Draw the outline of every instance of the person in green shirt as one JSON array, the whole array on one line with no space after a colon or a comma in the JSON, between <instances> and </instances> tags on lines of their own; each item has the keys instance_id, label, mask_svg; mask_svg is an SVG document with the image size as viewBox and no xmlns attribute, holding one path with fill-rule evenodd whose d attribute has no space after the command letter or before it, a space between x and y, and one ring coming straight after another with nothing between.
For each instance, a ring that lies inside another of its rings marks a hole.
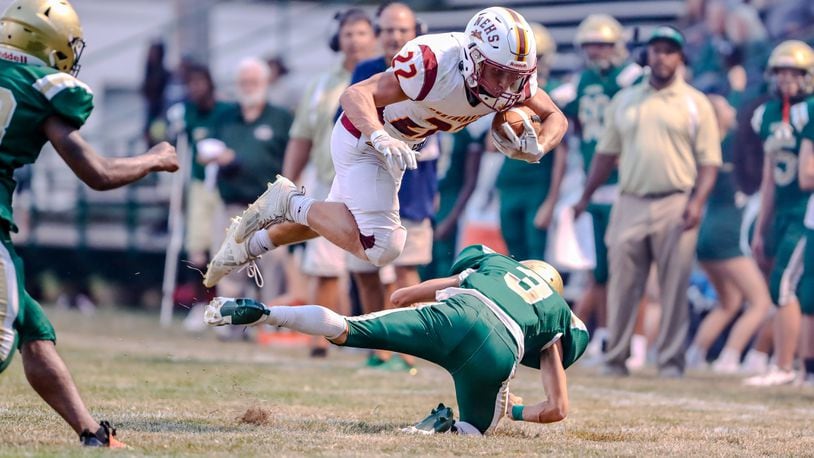
<instances>
[{"instance_id":1,"label":"person in green shirt","mask_svg":"<svg viewBox=\"0 0 814 458\"><path fill-rule=\"evenodd\" d=\"M438 209L435 216L436 222L433 235L432 262L420 270L422 279L441 277L450 271L457 250L459 223L468 202L476 187L483 149L485 133L476 135L469 126L453 134L439 132L441 153L438 162Z\"/></svg>"},{"instance_id":2,"label":"person in green shirt","mask_svg":"<svg viewBox=\"0 0 814 458\"><path fill-rule=\"evenodd\" d=\"M544 258L547 242L547 230L552 220L554 209L559 198L560 187L565 171L567 149L562 144L555 148L554 154L545 154L538 163L530 163L522 161L505 160L497 177L496 185L499 195L501 232L506 244L510 255L517 259ZM553 90L558 86L557 82L550 80L549 74L556 52L556 43L546 28L536 23L530 23L536 40L537 60L537 78L538 86L551 95L553 100L558 102Z\"/></svg>"},{"instance_id":3,"label":"person in green shirt","mask_svg":"<svg viewBox=\"0 0 814 458\"><path fill-rule=\"evenodd\" d=\"M496 253L484 245L472 245L460 253L447 277L433 279L395 291L390 300L401 308L355 317L344 317L322 306L266 306L250 299L214 298L206 310L205 321L211 326L269 324L323 337L340 346L388 350L413 355L440 365L452 375L460 414L459 421L454 420L451 410L440 406L414 428L428 433L454 431L464 434L480 435L490 433L507 411L513 420L545 423L559 421L567 416L568 402L565 370L581 356L587 344L588 334L583 323L572 312L562 296L562 280L558 272L549 265L539 260L518 261ZM509 385L518 364L540 370L547 399L537 404L524 406L522 400L509 394Z\"/></svg>"},{"instance_id":4,"label":"person in green shirt","mask_svg":"<svg viewBox=\"0 0 814 458\"><path fill-rule=\"evenodd\" d=\"M800 342L799 355L802 360L804 375L803 382L804 386L814 386L814 193L809 198L804 222L806 229L805 236L798 245L802 245L800 251L803 257L797 261L799 275L797 279L796 294L799 300L802 316L800 331ZM803 132L800 154L800 165L798 169L798 179L803 190L814 191L814 123L809 123ZM808 73L814 77L814 66Z\"/></svg>"},{"instance_id":5,"label":"person in green shirt","mask_svg":"<svg viewBox=\"0 0 814 458\"><path fill-rule=\"evenodd\" d=\"M204 164L197 160L198 154L197 142L213 136L218 120L227 112L234 109L234 104L215 99L215 87L208 67L195 63L187 71L187 79L186 83L188 98L183 104L184 112L184 127L191 153L191 179L188 185L187 198L186 250L190 261L195 267L204 268L207 260L207 253L212 245L212 231L211 223L218 208L223 205L214 182L213 176L207 184Z\"/></svg>"},{"instance_id":6,"label":"person in green shirt","mask_svg":"<svg viewBox=\"0 0 814 458\"><path fill-rule=\"evenodd\" d=\"M798 178L798 167L802 133L814 116L812 69L814 65L814 50L802 41L790 40L779 44L770 55L767 72L774 96L756 109L752 118L752 127L763 141L764 159L763 176L761 184L761 204L752 241L752 252L757 262L765 267L771 265L769 289L773 303L779 307L775 320L774 338L776 366L771 367L768 373L750 378L745 382L750 385L767 386L793 383L796 375L792 367L799 334L800 318L800 305L790 280L793 255L800 239L804 236L804 217L811 192L802 190Z\"/></svg>"},{"instance_id":7,"label":"person in green shirt","mask_svg":"<svg viewBox=\"0 0 814 458\"><path fill-rule=\"evenodd\" d=\"M623 26L614 18L604 14L591 14L582 21L578 27L574 44L582 53L586 66L569 84L575 90L562 111L573 121L579 140L581 157L586 177L590 169L598 141L605 125L604 115L607 106L616 93L640 80L642 73L641 67L635 63L627 62L628 54L625 46ZM614 171L597 193L588 207L593 222L596 265L593 271L593 282L575 306L577 313L587 318L596 313L598 326L589 353L597 357L607 332L605 328L605 310L608 276L608 256L605 235L610 219L612 205L618 193L618 172ZM643 362L646 342L643 336L637 335L634 339L634 351L637 361Z\"/></svg>"},{"instance_id":8,"label":"person in green shirt","mask_svg":"<svg viewBox=\"0 0 814 458\"><path fill-rule=\"evenodd\" d=\"M131 183L155 171L175 171L179 167L173 146L165 142L156 145L143 155L125 158L108 158L97 153L80 135L79 130L93 110L93 96L90 88L74 77L79 69L78 62L85 44L79 19L71 5L65 0L18 0L11 3L0 18L0 239L0 267L5 274L0 279L0 373L9 366L16 348L20 351L27 380L40 397L60 415L80 437L81 442L88 446L120 446L114 430L107 421L98 422L90 415L66 366L55 349L55 331L39 304L26 292L22 259L16 253L9 233L17 231L12 212L12 197L16 184L12 174L16 169L36 161L44 144L49 141L60 156L81 180L95 190L108 190Z\"/></svg>"}]
</instances>

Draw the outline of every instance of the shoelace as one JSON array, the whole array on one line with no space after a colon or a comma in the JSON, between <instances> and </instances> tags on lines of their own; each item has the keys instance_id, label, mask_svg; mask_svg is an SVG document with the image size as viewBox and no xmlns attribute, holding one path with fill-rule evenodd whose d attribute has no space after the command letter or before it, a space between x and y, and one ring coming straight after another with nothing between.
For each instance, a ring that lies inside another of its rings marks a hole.
<instances>
[{"instance_id":1,"label":"shoelace","mask_svg":"<svg viewBox=\"0 0 814 458\"><path fill-rule=\"evenodd\" d=\"M255 260L251 260L247 265L241 268L238 272L239 272L245 269L248 277L253 279L258 288L262 288L264 284L264 280L260 269Z\"/></svg>"}]
</instances>

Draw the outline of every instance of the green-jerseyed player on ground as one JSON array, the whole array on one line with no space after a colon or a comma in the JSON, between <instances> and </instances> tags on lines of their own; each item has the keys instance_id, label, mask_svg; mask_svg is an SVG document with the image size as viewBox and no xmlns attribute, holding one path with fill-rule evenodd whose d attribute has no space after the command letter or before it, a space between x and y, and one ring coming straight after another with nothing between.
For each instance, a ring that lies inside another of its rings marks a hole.
<instances>
[{"instance_id":1,"label":"green-jerseyed player on ground","mask_svg":"<svg viewBox=\"0 0 814 458\"><path fill-rule=\"evenodd\" d=\"M616 93L640 80L642 73L641 67L635 63L627 62L628 54L625 43L623 26L614 18L604 14L591 14L582 21L578 27L574 42L575 46L581 53L586 66L568 86L572 87L573 94L565 105L563 111L574 123L580 142L580 151L586 176L589 171L598 141L605 125L604 116L606 108ZM584 296L575 306L577 314L587 319L596 311L598 327L590 353L601 351L601 341L605 337L604 322L608 268L607 249L604 239L610 217L611 209L617 193L618 174L615 170L605 184L595 194L587 210L591 215L593 223L596 265L593 271L593 282Z\"/></svg>"},{"instance_id":2,"label":"green-jerseyed player on ground","mask_svg":"<svg viewBox=\"0 0 814 458\"><path fill-rule=\"evenodd\" d=\"M501 232L511 256L517 259L544 258L546 249L548 229L552 220L555 207L559 197L561 183L565 172L567 149L561 144L554 149L554 153L544 155L537 164L522 161L504 160L495 184L499 194ZM550 78L550 71L556 52L556 42L545 27L536 23L530 23L535 36L537 55L537 83L559 105L557 88L560 84Z\"/></svg>"},{"instance_id":3,"label":"green-jerseyed player on ground","mask_svg":"<svg viewBox=\"0 0 814 458\"><path fill-rule=\"evenodd\" d=\"M774 96L756 109L752 119L752 127L762 140L765 155L761 188L761 205L752 242L753 255L759 264L767 265L773 260L769 282L769 289L773 303L779 307L775 320L775 346L776 364L767 374L749 379L745 382L750 385L766 386L792 383L796 376L792 367L799 334L800 308L791 279L791 260L797 244L804 234L804 219L810 191L802 191L798 178L798 163L803 132L814 117L814 98L810 97L814 89L814 51L805 43L793 39L779 44L771 53L768 64L767 73Z\"/></svg>"},{"instance_id":4,"label":"green-jerseyed player on ground","mask_svg":"<svg viewBox=\"0 0 814 458\"><path fill-rule=\"evenodd\" d=\"M137 157L109 159L99 155L83 140L78 131L93 109L91 90L74 77L79 68L78 62L84 46L79 18L66 0L18 0L11 3L0 18L0 238L0 268L4 273L0 278L0 373L7 368L16 348L20 351L27 380L38 394L78 433L83 444L91 446L118 446L113 428L105 421L98 423L90 415L82 400L67 368L55 349L55 331L40 306L25 292L22 262L12 246L10 233L17 230L13 219L11 201L16 184L13 178L14 170L37 159L44 144L50 142L62 158L82 181L97 190L113 189L135 181L153 171L176 171L178 166L174 148L165 142L157 145L145 154Z\"/></svg>"},{"instance_id":5,"label":"green-jerseyed player on ground","mask_svg":"<svg viewBox=\"0 0 814 458\"><path fill-rule=\"evenodd\" d=\"M565 370L581 356L588 342L588 334L583 323L573 314L562 297L562 279L551 266L541 261L517 261L496 253L482 245L473 245L464 249L455 261L449 277L429 280L394 292L391 299L396 306L414 306L355 317L344 317L318 305L267 307L250 299L215 298L208 306L205 319L209 325L251 325L264 323L288 328L311 335L323 336L337 345L388 350L414 355L440 365L453 376L460 415L458 421L454 421L451 409L441 406L413 428L428 433L449 431L477 435L490 433L507 412L514 420L546 423L562 420L567 415L568 403ZM518 364L540 369L547 400L534 405L522 406L519 399L509 394L509 383Z\"/></svg>"}]
</instances>

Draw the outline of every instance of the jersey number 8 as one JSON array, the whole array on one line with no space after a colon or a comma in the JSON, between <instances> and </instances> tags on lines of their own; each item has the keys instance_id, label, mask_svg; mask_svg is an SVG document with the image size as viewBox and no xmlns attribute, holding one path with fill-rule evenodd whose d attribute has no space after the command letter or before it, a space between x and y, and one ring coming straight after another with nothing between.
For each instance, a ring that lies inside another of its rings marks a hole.
<instances>
[{"instance_id":1,"label":"jersey number 8","mask_svg":"<svg viewBox=\"0 0 814 458\"><path fill-rule=\"evenodd\" d=\"M0 142L1 142L11 121L16 105L16 101L11 91L5 88L0 88Z\"/></svg>"},{"instance_id":2,"label":"jersey number 8","mask_svg":"<svg viewBox=\"0 0 814 458\"><path fill-rule=\"evenodd\" d=\"M520 277L511 272L504 274L504 280L509 288L524 300L528 304L534 304L551 296L553 292L549 285L536 272L518 265L517 270L521 272L524 276Z\"/></svg>"}]
</instances>

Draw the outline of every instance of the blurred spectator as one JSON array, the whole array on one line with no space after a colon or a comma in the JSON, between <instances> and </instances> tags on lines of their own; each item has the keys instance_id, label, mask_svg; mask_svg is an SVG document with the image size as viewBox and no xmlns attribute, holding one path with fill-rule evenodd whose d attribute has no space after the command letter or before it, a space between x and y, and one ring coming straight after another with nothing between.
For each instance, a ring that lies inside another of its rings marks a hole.
<instances>
[{"instance_id":1,"label":"blurred spectator","mask_svg":"<svg viewBox=\"0 0 814 458\"><path fill-rule=\"evenodd\" d=\"M726 82L728 87L718 93L727 94L734 90L743 92L743 100L750 100L760 94L764 83L764 67L771 49L768 39L768 34L755 8L750 5L743 4L731 9L727 15L725 28L727 40L733 45L732 53L724 59L725 69L727 76ZM743 77L747 78L744 87L736 87L741 85ZM737 75L741 71L745 75Z\"/></svg>"},{"instance_id":2,"label":"blurred spectator","mask_svg":"<svg viewBox=\"0 0 814 458\"><path fill-rule=\"evenodd\" d=\"M538 164L515 160L505 160L499 173L496 184L500 201L500 216L501 230L510 255L518 260L537 259L545 259L548 229L560 194L560 186L565 170L567 150L562 143L551 153L544 155ZM553 59L556 54L556 43L546 28L536 23L531 23L536 41L538 77L537 84L550 95L560 82L550 80L548 76Z\"/></svg>"},{"instance_id":3,"label":"blurred spectator","mask_svg":"<svg viewBox=\"0 0 814 458\"><path fill-rule=\"evenodd\" d=\"M649 80L622 90L614 96L605 116L606 127L600 139L583 195L574 210L578 216L587 207L593 194L610 176L619 160L620 195L613 208L606 236L611 273L608 285L608 345L603 372L609 375L624 375L628 373L625 362L629 355L636 314L651 264L655 261L659 277L662 311L659 336L656 343L659 375L663 377L681 377L684 370L684 353L689 323L687 293L701 211L712 188L721 162L720 141L712 108L707 98L683 80L682 63L683 36L674 28L662 26L655 29L647 44L648 63L651 69Z\"/></svg>"},{"instance_id":4,"label":"blurred spectator","mask_svg":"<svg viewBox=\"0 0 814 458\"><path fill-rule=\"evenodd\" d=\"M746 380L748 385L765 386L788 384L794 381L793 363L799 335L800 307L790 280L794 270L794 259L798 243L804 235L804 218L810 192L801 190L797 171L801 134L814 116L814 101L810 96L814 90L814 51L802 41L790 40L780 44L771 53L768 64L768 72L771 76L770 90L774 96L756 110L752 120L752 127L762 140L765 157L761 187L761 205L752 242L752 251L759 264L771 267L769 286L772 300L779 308L775 318L774 344L776 364L766 374Z\"/></svg>"},{"instance_id":5,"label":"blurred spectator","mask_svg":"<svg viewBox=\"0 0 814 458\"><path fill-rule=\"evenodd\" d=\"M453 261L457 253L459 224L471 196L476 186L483 148L483 134L477 135L470 126L453 134L439 132L440 154L438 162L438 200L432 246L432 262L420 271L423 279L446 277L451 269Z\"/></svg>"},{"instance_id":6,"label":"blurred spectator","mask_svg":"<svg viewBox=\"0 0 814 458\"><path fill-rule=\"evenodd\" d=\"M284 175L293 181L304 184L310 196L323 201L328 197L335 174L330 148L331 136L340 96L350 83L351 73L360 61L371 57L376 49L372 20L359 9L351 9L339 15L338 49L342 57L342 62L330 70L316 77L308 86L298 106L290 133L290 139L285 154ZM323 238L319 237L306 242L301 271L311 278L313 293L309 296L310 303L322 305L343 314L348 312L340 309L340 277L346 272L345 251ZM311 356L325 356L329 345L325 339L313 338Z\"/></svg>"},{"instance_id":7,"label":"blurred spectator","mask_svg":"<svg viewBox=\"0 0 814 458\"><path fill-rule=\"evenodd\" d=\"M736 188L733 176L733 129L735 121L735 109L722 96L714 95L709 97L716 114L722 142L722 166L709 200L699 231L697 257L717 292L719 307L714 308L702 322L687 353L687 363L689 367L699 366L710 357L706 354L713 343L740 311L745 299L749 304L749 309L738 319L729 335L724 348L712 368L715 372L732 374L740 371L741 354L768 314L771 304L767 286L760 270L754 260L742 253L740 241L741 226L743 209L736 204Z\"/></svg>"},{"instance_id":8,"label":"blurred spectator","mask_svg":"<svg viewBox=\"0 0 814 458\"><path fill-rule=\"evenodd\" d=\"M212 236L212 222L222 203L218 193L215 172L216 164L209 168L210 172L208 178L204 166L198 159L197 142L212 137L218 127L218 123L227 112L236 110L234 104L216 100L216 91L209 69L203 65L193 64L187 70L186 90L188 98L184 103L184 122L192 157L191 170L191 179L187 191L186 251L192 265L200 269L205 267L209 250L213 243Z\"/></svg>"},{"instance_id":9,"label":"blurred spectator","mask_svg":"<svg viewBox=\"0 0 814 458\"><path fill-rule=\"evenodd\" d=\"M735 46L726 38L726 28L727 6L726 0L711 0L706 4L705 15L705 26L701 48L693 54L690 62L693 85L703 92L712 92L725 93L727 64L726 59L735 53Z\"/></svg>"},{"instance_id":10,"label":"blurred spectator","mask_svg":"<svg viewBox=\"0 0 814 458\"><path fill-rule=\"evenodd\" d=\"M289 69L282 57L275 56L265 59L270 71L269 81L270 89L270 100L272 104L286 108L292 111L296 108L299 101L301 100L299 96L300 92L293 87L289 76Z\"/></svg>"},{"instance_id":11,"label":"blurred spectator","mask_svg":"<svg viewBox=\"0 0 814 458\"><path fill-rule=\"evenodd\" d=\"M784 0L776 4L769 8L766 17L766 26L772 38L777 39L792 39L811 40L814 36L814 3L810 0Z\"/></svg>"},{"instance_id":12,"label":"blurred spectator","mask_svg":"<svg viewBox=\"0 0 814 458\"><path fill-rule=\"evenodd\" d=\"M265 62L254 58L246 58L239 64L237 74L237 92L238 106L225 112L215 123L216 127L213 138L206 139L198 143L198 161L205 165L214 164L218 165L217 182L219 192L224 204L224 209L213 225L216 236L213 245L215 251L222 241L227 227L233 217L240 215L247 205L265 191L268 180L281 173L284 153L292 121L291 116L287 111L268 103L268 83L269 71ZM279 279L283 277L281 262L287 254L287 250L277 250L261 263L260 272L253 266L249 267L259 286L263 283L261 278ZM236 272L219 282L218 294L232 297L253 296L248 294L246 276ZM263 291L264 301L269 301L279 294L279 289L265 287Z\"/></svg>"},{"instance_id":13,"label":"blurred spectator","mask_svg":"<svg viewBox=\"0 0 814 458\"><path fill-rule=\"evenodd\" d=\"M165 93L170 77L170 73L164 65L165 47L162 41L154 41L148 48L144 77L141 88L141 93L145 100L147 107L144 131L144 137L149 146L164 140L166 123L163 118L165 109Z\"/></svg>"}]
</instances>

